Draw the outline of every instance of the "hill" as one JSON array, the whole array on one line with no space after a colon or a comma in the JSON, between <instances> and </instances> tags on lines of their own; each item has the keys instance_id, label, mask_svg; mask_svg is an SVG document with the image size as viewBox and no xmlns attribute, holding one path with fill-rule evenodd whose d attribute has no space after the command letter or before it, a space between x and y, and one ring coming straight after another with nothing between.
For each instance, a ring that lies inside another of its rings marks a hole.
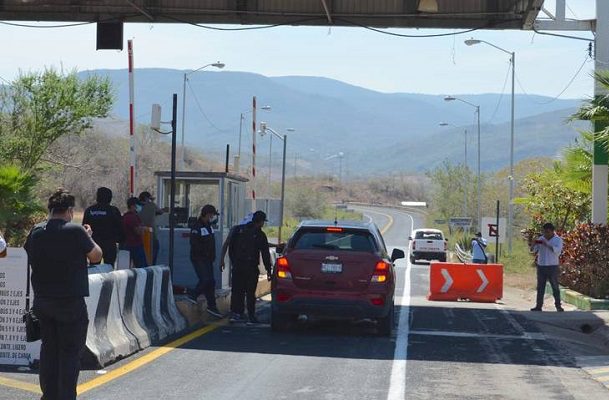
<instances>
[{"instance_id":1,"label":"hill","mask_svg":"<svg viewBox=\"0 0 609 400\"><path fill-rule=\"evenodd\" d=\"M345 154L345 169L354 174L365 174L389 171L411 171L425 169L447 158L460 161L463 147L463 129L467 128L473 133L473 108L458 102L444 102L442 96L406 93L382 93L325 78L313 77L270 77L244 72L219 72L205 71L190 75L186 93L186 116L185 133L187 145L209 153L220 160L227 142L234 151L238 142L240 113L251 110L251 97L256 94L259 106L271 105L272 112L258 111L258 121L265 121L281 134L292 127L296 131L289 134L290 159L296 162L300 171L323 173L338 169L336 159L323 161L339 151ZM541 96L517 95L516 159L538 156L554 156L578 134L574 128L565 125L565 118L580 104L578 100L552 100ZM456 95L481 107L483 169L497 169L508 163L509 127L509 94ZM172 92L179 95L178 132L181 132L182 82L184 71L167 69L139 69L135 76L135 113L138 123L148 124L152 103L160 103L163 108L163 120L170 119ZM100 122L101 130L113 134L127 135L125 122L128 115L128 76L126 70L94 70L81 73L94 73L109 77L115 85L117 99L111 120ZM249 116L243 126L243 152L248 153L251 146L251 124ZM475 158L475 136L470 134L470 150L472 166ZM274 168L279 168L280 146L275 146L274 164ZM441 120L464 128L439 128ZM262 150L261 165L267 162L268 150ZM258 146L267 149L268 138L261 138Z\"/></svg>"}]
</instances>

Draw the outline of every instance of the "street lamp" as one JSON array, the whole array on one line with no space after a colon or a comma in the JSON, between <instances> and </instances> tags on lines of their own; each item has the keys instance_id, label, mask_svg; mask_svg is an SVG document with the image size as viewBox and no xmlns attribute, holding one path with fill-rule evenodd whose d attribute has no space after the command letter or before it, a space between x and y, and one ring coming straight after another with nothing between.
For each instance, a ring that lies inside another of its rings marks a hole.
<instances>
[{"instance_id":1,"label":"street lamp","mask_svg":"<svg viewBox=\"0 0 609 400\"><path fill-rule=\"evenodd\" d=\"M469 105L476 109L477 119L477 184L477 223L480 224L481 220L481 146L480 123L480 106L469 102L460 98L452 96L447 96L443 99L448 102L453 101L459 101Z\"/></svg>"},{"instance_id":2,"label":"street lamp","mask_svg":"<svg viewBox=\"0 0 609 400\"><path fill-rule=\"evenodd\" d=\"M241 156L242 138L242 134L243 122L245 118L245 115L253 112L253 110L249 110L240 113L239 135L238 146L238 152L236 156L235 157L235 165L234 167L237 172L239 172L240 166L239 167ZM267 105L262 107L261 108L261 109L267 111L271 111L271 106Z\"/></svg>"},{"instance_id":3,"label":"street lamp","mask_svg":"<svg viewBox=\"0 0 609 400\"><path fill-rule=\"evenodd\" d=\"M508 215L507 228L508 250L508 254L512 254L512 237L513 217L514 207L513 209L514 181L514 145L515 123L515 52L511 52L489 42L471 38L465 41L465 43L468 47L482 43L488 45L509 55L510 55L511 68L512 72L511 115L510 153L510 162L509 189Z\"/></svg>"},{"instance_id":4,"label":"street lamp","mask_svg":"<svg viewBox=\"0 0 609 400\"><path fill-rule=\"evenodd\" d=\"M463 216L466 217L468 213L467 210L467 177L464 173L464 188L463 211ZM464 129L464 162L465 172L467 173L468 164L467 151L467 129ZM456 125L444 122L440 122L438 126L445 127L450 126L455 128L459 128Z\"/></svg>"},{"instance_id":5,"label":"street lamp","mask_svg":"<svg viewBox=\"0 0 609 400\"><path fill-rule=\"evenodd\" d=\"M283 141L282 175L281 192L281 197L280 218L278 232L278 242L281 243L282 229L284 222L285 195L285 188L286 166L287 134L281 135L265 124L267 123L261 123L261 133L271 132L270 133ZM290 128L288 131L292 132L295 130Z\"/></svg>"},{"instance_id":6,"label":"street lamp","mask_svg":"<svg viewBox=\"0 0 609 400\"><path fill-rule=\"evenodd\" d=\"M272 183L272 143L273 135L270 135L269 146L269 156L268 179L268 198L270 199L272 195L271 185ZM265 122L261 122L261 128L262 128L259 132L262 137L266 134L266 132L264 128L268 126ZM289 132L293 132L296 130L293 128L287 128L286 131Z\"/></svg>"},{"instance_id":7,"label":"street lamp","mask_svg":"<svg viewBox=\"0 0 609 400\"><path fill-rule=\"evenodd\" d=\"M220 69L224 68L225 64L218 61L218 62L205 65L189 72L185 72L183 75L183 87L182 110L182 115L181 138L181 152L180 169L184 170L185 158L185 146L184 142L185 128L185 116L186 108L185 104L186 100L186 85L189 75L204 69L211 66Z\"/></svg>"}]
</instances>

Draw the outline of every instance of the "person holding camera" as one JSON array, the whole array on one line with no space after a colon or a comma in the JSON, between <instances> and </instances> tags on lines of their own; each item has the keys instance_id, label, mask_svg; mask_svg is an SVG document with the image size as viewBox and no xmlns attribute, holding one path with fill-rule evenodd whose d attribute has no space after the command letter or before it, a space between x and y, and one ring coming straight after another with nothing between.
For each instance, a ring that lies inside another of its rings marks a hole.
<instances>
[{"instance_id":1,"label":"person holding camera","mask_svg":"<svg viewBox=\"0 0 609 400\"><path fill-rule=\"evenodd\" d=\"M33 311L39 321L41 338L40 363L39 373L43 399L76 399L76 390L80 366L80 357L86 342L88 322L88 313L84 298L89 296L88 263L99 263L102 258L102 250L93 240L90 226L72 223L75 198L65 190L58 190L48 200L49 217L47 221L37 225L31 230L24 245L31 268L31 282L34 293Z\"/></svg>"},{"instance_id":2,"label":"person holding camera","mask_svg":"<svg viewBox=\"0 0 609 400\"><path fill-rule=\"evenodd\" d=\"M488 264L488 259L486 253L486 248L488 243L486 239L483 238L481 232L478 232L472 240L472 255L473 257L472 262L475 264Z\"/></svg>"},{"instance_id":3,"label":"person holding camera","mask_svg":"<svg viewBox=\"0 0 609 400\"><path fill-rule=\"evenodd\" d=\"M559 313L564 311L561 304L559 285L559 272L560 257L563 247L563 240L556 234L554 225L550 223L543 224L543 234L529 244L531 251L536 254L537 258L536 264L537 272L537 291L536 306L530 311L542 311L544 300L546 282L549 281L552 288L556 309Z\"/></svg>"}]
</instances>

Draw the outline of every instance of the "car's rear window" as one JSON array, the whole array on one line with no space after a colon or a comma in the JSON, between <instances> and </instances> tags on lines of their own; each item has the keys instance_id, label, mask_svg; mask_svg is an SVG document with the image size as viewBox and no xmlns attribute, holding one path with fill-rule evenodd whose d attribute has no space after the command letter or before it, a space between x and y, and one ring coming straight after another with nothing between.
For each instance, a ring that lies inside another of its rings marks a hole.
<instances>
[{"instance_id":1,"label":"car's rear window","mask_svg":"<svg viewBox=\"0 0 609 400\"><path fill-rule=\"evenodd\" d=\"M346 231L340 232L314 231L305 230L296 234L292 246L296 250L321 250L319 249L365 252L372 253L377 251L374 239L370 233L363 231Z\"/></svg>"},{"instance_id":2,"label":"car's rear window","mask_svg":"<svg viewBox=\"0 0 609 400\"><path fill-rule=\"evenodd\" d=\"M420 232L416 232L415 239L438 240L443 240L442 234L437 232L430 232L418 231Z\"/></svg>"}]
</instances>

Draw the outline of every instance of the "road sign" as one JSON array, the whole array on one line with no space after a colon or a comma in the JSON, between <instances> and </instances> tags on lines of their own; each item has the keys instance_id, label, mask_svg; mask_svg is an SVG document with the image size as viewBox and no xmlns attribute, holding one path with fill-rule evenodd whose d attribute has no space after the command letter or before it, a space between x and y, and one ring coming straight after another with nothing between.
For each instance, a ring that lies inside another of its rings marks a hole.
<instances>
[{"instance_id":1,"label":"road sign","mask_svg":"<svg viewBox=\"0 0 609 400\"><path fill-rule=\"evenodd\" d=\"M507 223L506 218L499 218L499 225L497 228L497 221L496 217L483 217L481 221L480 232L482 233L482 237L491 243L495 243L496 238L498 232L499 238L499 243L504 243L506 236L506 229Z\"/></svg>"},{"instance_id":2,"label":"road sign","mask_svg":"<svg viewBox=\"0 0 609 400\"><path fill-rule=\"evenodd\" d=\"M472 218L466 217L455 217L449 219L449 225L452 229L456 228L460 228L469 229L472 225Z\"/></svg>"},{"instance_id":3,"label":"road sign","mask_svg":"<svg viewBox=\"0 0 609 400\"><path fill-rule=\"evenodd\" d=\"M466 299L477 302L493 302L503 297L503 266L498 264L464 264L442 263L432 263L430 269L430 291L428 297L429 300L447 301L456 301L460 299Z\"/></svg>"}]
</instances>

